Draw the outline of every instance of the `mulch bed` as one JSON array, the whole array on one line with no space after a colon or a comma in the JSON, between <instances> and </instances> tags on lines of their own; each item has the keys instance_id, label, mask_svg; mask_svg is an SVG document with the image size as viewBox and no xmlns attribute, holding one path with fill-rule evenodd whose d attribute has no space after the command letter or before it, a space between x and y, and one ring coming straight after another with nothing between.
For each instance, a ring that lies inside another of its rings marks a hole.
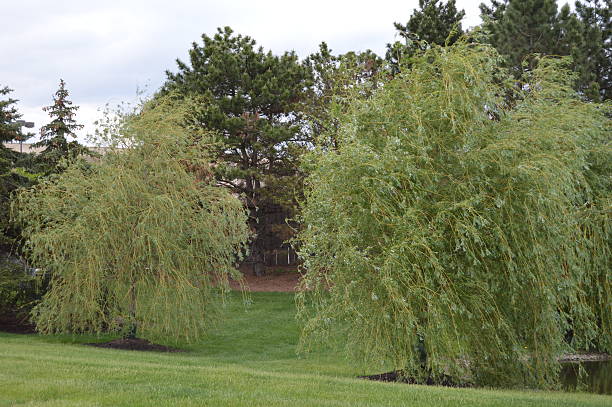
<instances>
[{"instance_id":1,"label":"mulch bed","mask_svg":"<svg viewBox=\"0 0 612 407\"><path fill-rule=\"evenodd\" d=\"M34 325L28 321L28 316L21 316L14 314L2 314L0 317L0 331L9 333L20 334L32 334L37 332Z\"/></svg>"},{"instance_id":2,"label":"mulch bed","mask_svg":"<svg viewBox=\"0 0 612 407\"><path fill-rule=\"evenodd\" d=\"M377 381L390 382L395 382L409 384L417 384L439 386L463 388L472 386L469 383L457 382L450 376L444 375L440 378L436 380L430 377L427 378L425 382L418 381L414 378L403 375L401 371L392 371L386 373L363 376L358 376L358 378Z\"/></svg>"},{"instance_id":3,"label":"mulch bed","mask_svg":"<svg viewBox=\"0 0 612 407\"><path fill-rule=\"evenodd\" d=\"M147 340L139 338L130 339L120 338L108 342L98 343L87 343L84 345L96 347L116 349L141 351L164 352L172 353L185 352L185 350L170 347L152 343ZM36 333L35 325L27 321L27 317L21 317L14 314L2 314L0 317L0 332L4 332L16 334L32 334Z\"/></svg>"},{"instance_id":4,"label":"mulch bed","mask_svg":"<svg viewBox=\"0 0 612 407\"><path fill-rule=\"evenodd\" d=\"M141 351L164 352L177 353L186 351L179 349L157 344L152 343L145 339L137 338L122 338L120 339L116 339L108 342L98 343L87 343L84 345L96 347L116 349Z\"/></svg>"}]
</instances>

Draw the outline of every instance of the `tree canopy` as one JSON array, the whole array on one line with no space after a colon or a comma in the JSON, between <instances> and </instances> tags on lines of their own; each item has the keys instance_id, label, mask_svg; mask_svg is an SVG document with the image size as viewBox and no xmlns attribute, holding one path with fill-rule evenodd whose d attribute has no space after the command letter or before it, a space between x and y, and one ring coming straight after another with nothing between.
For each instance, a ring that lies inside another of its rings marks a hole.
<instances>
[{"instance_id":1,"label":"tree canopy","mask_svg":"<svg viewBox=\"0 0 612 407\"><path fill-rule=\"evenodd\" d=\"M465 11L457 9L455 0L449 0L445 2L441 0L419 0L419 9L415 10L405 25L396 22L394 25L403 42L396 41L392 44L387 44L386 58L394 72L399 71L403 59L416 55L420 51L433 44L442 45L453 45L464 33L461 25L461 21L465 15Z\"/></svg>"},{"instance_id":2,"label":"tree canopy","mask_svg":"<svg viewBox=\"0 0 612 407\"><path fill-rule=\"evenodd\" d=\"M608 1L594 0L589 0L582 2L576 1L576 11L582 24L583 48L583 55L586 60L583 76L585 75L591 88L599 92L599 99L604 100L608 100L612 99L612 2ZM595 88L591 85L594 81L597 85Z\"/></svg>"},{"instance_id":3,"label":"tree canopy","mask_svg":"<svg viewBox=\"0 0 612 407\"><path fill-rule=\"evenodd\" d=\"M508 82L499 78L501 58L488 46L461 42L451 47L433 47L415 60L410 71L402 72L367 100L356 100L343 118L334 137L340 141L336 153L317 148L308 159L307 197L302 218L304 226L297 240L306 273L298 299L300 317L305 322L302 345L339 336L350 351L365 360L390 363L408 375L424 380L429 376L440 379L444 374L481 384L552 387L557 379L559 354L572 349L611 350L610 281L610 209L612 187L610 181L609 108L581 101L570 87L572 79L565 60L544 59L534 68L527 88L515 106L507 106L503 97ZM564 339L569 331L574 332L570 343Z\"/></svg>"},{"instance_id":4,"label":"tree canopy","mask_svg":"<svg viewBox=\"0 0 612 407\"><path fill-rule=\"evenodd\" d=\"M490 5L482 3L480 7L484 27L489 33L489 41L505 58L505 64L513 73L517 79L522 79L524 73L532 70L537 62L538 55L567 55L573 58L572 69L578 73L575 79L575 87L588 99L597 101L609 99L610 77L610 55L612 32L610 24L610 4L604 6L598 1L576 2L576 12L572 12L567 3L558 11L556 0L493 0Z\"/></svg>"},{"instance_id":5,"label":"tree canopy","mask_svg":"<svg viewBox=\"0 0 612 407\"><path fill-rule=\"evenodd\" d=\"M10 142L16 139L20 136L21 130L20 126L15 122L22 116L18 112L17 108L13 105L18 101L7 96L12 92L12 89L5 87L0 87L0 96L7 98L0 100L0 142Z\"/></svg>"},{"instance_id":6,"label":"tree canopy","mask_svg":"<svg viewBox=\"0 0 612 407\"><path fill-rule=\"evenodd\" d=\"M359 52L348 52L344 54L335 55L325 42L319 44L319 50L308 57L305 62L313 74L313 83L309 89L307 98L303 101L301 109L305 116L308 124L308 131L312 138L312 144L334 149L338 146L335 139L321 139L333 134L338 125L335 116L346 110L348 100L354 97L366 98L371 96L372 92L384 82L388 73L385 68L384 60L370 50Z\"/></svg>"},{"instance_id":7,"label":"tree canopy","mask_svg":"<svg viewBox=\"0 0 612 407\"><path fill-rule=\"evenodd\" d=\"M75 162L63 172L45 179L34 187L19 194L13 204L15 220L21 224L27 244L26 249L33 266L52 276L50 289L32 313L39 332L118 332L126 334L137 332L150 339L175 340L192 340L203 333L217 312L224 293L228 290L228 278L241 279L234 266L244 249L248 234L245 213L241 203L227 189L218 187L211 180L207 151L209 138L202 131L198 142L180 126L186 116L185 101L180 104L167 97L146 106L139 114L128 119L121 128L124 148L109 152L100 162L85 167Z\"/></svg>"},{"instance_id":8,"label":"tree canopy","mask_svg":"<svg viewBox=\"0 0 612 407\"><path fill-rule=\"evenodd\" d=\"M15 171L15 164L20 160L21 156L18 152L15 152L4 146L4 142L11 142L25 137L21 129L21 125L17 122L22 116L15 105L17 100L7 96L13 91L7 87L0 87L0 128L0 252L9 252L14 244L17 233L14 229L9 220L9 209L11 194L19 188L30 184L28 177Z\"/></svg>"},{"instance_id":9,"label":"tree canopy","mask_svg":"<svg viewBox=\"0 0 612 407\"><path fill-rule=\"evenodd\" d=\"M234 34L230 27L219 28L214 36L202 35L203 45L195 43L189 53L189 63L178 60L178 73L167 72L168 79L164 88L185 95L198 96L201 102L193 112L190 123L213 132L217 137L218 144L213 156L215 162L214 171L219 182L243 196L250 211L250 224L256 236L251 249L253 261L259 266L263 261L263 239L266 232L263 218L266 206L282 204L284 200L276 198L283 196L288 184L285 180L294 178L297 166L295 149L307 140L297 107L310 83L310 72L292 51L279 56L264 51L251 37Z\"/></svg>"},{"instance_id":10,"label":"tree canopy","mask_svg":"<svg viewBox=\"0 0 612 407\"><path fill-rule=\"evenodd\" d=\"M533 54L555 54L557 50L558 39L557 26L557 7L556 0L514 0L501 3L493 3L493 8L487 9L485 5L481 6L485 19L485 26L493 32L493 44L500 53L506 57L508 66L519 73L522 72L524 58L531 58ZM528 60L530 69L535 66L535 59Z\"/></svg>"}]
</instances>

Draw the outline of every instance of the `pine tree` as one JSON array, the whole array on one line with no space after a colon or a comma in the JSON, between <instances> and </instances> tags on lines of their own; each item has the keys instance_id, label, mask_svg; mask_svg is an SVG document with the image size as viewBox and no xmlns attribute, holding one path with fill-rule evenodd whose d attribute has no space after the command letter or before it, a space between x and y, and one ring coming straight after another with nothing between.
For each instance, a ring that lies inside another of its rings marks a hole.
<instances>
[{"instance_id":1,"label":"pine tree","mask_svg":"<svg viewBox=\"0 0 612 407\"><path fill-rule=\"evenodd\" d=\"M178 73L167 72L167 80L163 92L175 91L183 95L198 95L203 101L193 115L192 125L214 131L218 138L218 147L214 158L216 162L215 170L218 181L244 197L249 208L251 229L256 236L251 247L251 260L255 274L263 273L264 242L273 232L268 229L265 220L266 209L283 204L282 200L276 199L286 191L297 171L296 152L309 139L303 130L298 106L310 84L311 76L308 68L300 63L295 52L287 52L280 56L264 51L262 47L257 48L255 40L247 36L237 35L229 27L219 28L214 36L202 35L203 45L195 43L189 52L190 64L177 59Z\"/></svg>"},{"instance_id":2,"label":"pine tree","mask_svg":"<svg viewBox=\"0 0 612 407\"><path fill-rule=\"evenodd\" d=\"M486 26L493 23L499 22L503 16L509 0L491 0L491 4L490 6L482 2L479 6L481 13L481 17L485 25ZM493 33L489 33L492 35Z\"/></svg>"},{"instance_id":3,"label":"pine tree","mask_svg":"<svg viewBox=\"0 0 612 407\"><path fill-rule=\"evenodd\" d=\"M0 101L0 143L9 142L18 139L21 135L20 127L16 122L21 116L14 105L18 101L9 97L8 98ZM9 87L0 87L0 97L4 97L13 91Z\"/></svg>"},{"instance_id":4,"label":"pine tree","mask_svg":"<svg viewBox=\"0 0 612 407\"><path fill-rule=\"evenodd\" d=\"M336 118L338 113L346 110L348 104L347 99L358 95L363 98L371 96L373 92L387 78L383 59L370 50L362 52L348 52L344 54L335 55L325 42L319 44L319 50L307 58L306 63L312 71L314 82L303 105L303 109L308 121L309 130L312 135L314 143L325 148L337 149L337 140L326 137L333 134L338 125Z\"/></svg>"},{"instance_id":5,"label":"pine tree","mask_svg":"<svg viewBox=\"0 0 612 407\"><path fill-rule=\"evenodd\" d=\"M69 93L65 86L64 80L60 79L59 88L53 98L53 104L42 109L48 113L52 121L40 128L40 141L32 145L35 147L43 147L44 149L36 159L41 165L46 173L56 172L60 171L60 167L58 166L63 159L73 159L82 155L93 155L91 151L76 141L77 136L75 132L82 129L84 127L75 121L76 111L80 108L77 106L73 106L73 102L68 99ZM75 139L69 142L69 138Z\"/></svg>"},{"instance_id":6,"label":"pine tree","mask_svg":"<svg viewBox=\"0 0 612 407\"><path fill-rule=\"evenodd\" d=\"M556 0L493 0L490 6L481 3L480 7L485 29L489 32L489 41L506 59L506 66L511 69L516 79L525 79L524 75L532 70L535 63L536 54L545 55L571 56L573 61L572 68L576 72L575 89L586 99L598 101L610 98L610 70L612 54L610 50L612 30L612 24L610 18L610 1L604 6L597 0L588 0L587 3L576 2L576 13L572 12L568 4L564 5L557 14Z\"/></svg>"},{"instance_id":7,"label":"pine tree","mask_svg":"<svg viewBox=\"0 0 612 407\"><path fill-rule=\"evenodd\" d=\"M532 70L536 63L533 54L542 54L546 55L555 54L558 48L557 6L555 0L510 0L506 2L494 4L490 9L481 4L481 8L486 16L494 16L493 20L484 18L486 28L492 33L491 42L502 55L506 57L508 67L512 70L516 77L521 77L524 69Z\"/></svg>"},{"instance_id":8,"label":"pine tree","mask_svg":"<svg viewBox=\"0 0 612 407\"><path fill-rule=\"evenodd\" d=\"M415 10L406 24L393 23L399 35L404 41L403 43L398 41L392 44L387 44L386 60L391 64L393 72L398 72L401 59L412 56L420 49L427 48L429 44L446 45L453 45L464 33L461 26L461 21L465 15L464 10L458 11L455 0L450 0L446 3L435 0L419 0L419 9Z\"/></svg>"},{"instance_id":9,"label":"pine tree","mask_svg":"<svg viewBox=\"0 0 612 407\"><path fill-rule=\"evenodd\" d=\"M557 53L560 55L567 55L572 57L572 69L577 73L575 88L588 99L595 100L599 100L597 80L594 61L591 52L597 53L601 47L601 43L589 44L585 36L585 28L583 23L577 15L571 11L569 5L565 4L561 9L557 18L557 26L558 44Z\"/></svg>"},{"instance_id":10,"label":"pine tree","mask_svg":"<svg viewBox=\"0 0 612 407\"><path fill-rule=\"evenodd\" d=\"M16 122L22 116L18 111L15 105L17 100L6 96L13 91L7 87L0 87L0 97L8 97L5 99L0 100L0 251L6 252L10 250L18 233L14 229L9 221L9 205L12 193L19 188L30 184L28 178L21 175L14 171L15 163L19 161L23 154L11 150L5 147L3 143L27 137L21 132L21 126Z\"/></svg>"},{"instance_id":11,"label":"pine tree","mask_svg":"<svg viewBox=\"0 0 612 407\"><path fill-rule=\"evenodd\" d=\"M583 50L588 68L592 73L594 78L589 87L589 94L595 99L608 100L612 98L612 2L609 0L602 2L599 0L588 0L583 3L576 1L576 11L582 23L584 41Z\"/></svg>"}]
</instances>

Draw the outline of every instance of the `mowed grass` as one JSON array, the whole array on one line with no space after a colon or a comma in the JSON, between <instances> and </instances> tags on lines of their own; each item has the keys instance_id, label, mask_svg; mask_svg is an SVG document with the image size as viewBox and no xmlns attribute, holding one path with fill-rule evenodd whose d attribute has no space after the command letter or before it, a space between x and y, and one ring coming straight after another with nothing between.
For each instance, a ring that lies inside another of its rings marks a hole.
<instances>
[{"instance_id":1,"label":"mowed grass","mask_svg":"<svg viewBox=\"0 0 612 407\"><path fill-rule=\"evenodd\" d=\"M253 305L246 310L236 295L220 325L200 343L187 346L188 353L171 354L110 350L84 346L80 343L96 340L92 337L42 336L0 334L0 406L311 406L612 406L612 397L592 394L528 391L505 391L481 389L458 389L374 382L356 379L357 374L378 373L385 369L355 367L338 354L329 351L298 358L295 353L298 334L292 293L253 293Z\"/></svg>"}]
</instances>

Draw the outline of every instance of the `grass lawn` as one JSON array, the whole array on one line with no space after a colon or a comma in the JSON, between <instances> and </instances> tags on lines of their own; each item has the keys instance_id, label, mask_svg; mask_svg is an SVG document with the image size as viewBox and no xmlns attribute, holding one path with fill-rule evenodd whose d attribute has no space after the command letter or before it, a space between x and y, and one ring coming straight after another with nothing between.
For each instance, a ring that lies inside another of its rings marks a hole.
<instances>
[{"instance_id":1,"label":"grass lawn","mask_svg":"<svg viewBox=\"0 0 612 407\"><path fill-rule=\"evenodd\" d=\"M310 406L582 406L612 406L612 397L592 394L528 391L498 391L482 389L457 389L374 382L356 379L356 375L380 373L380 369L356 368L338 355L325 352L299 359L294 353L299 331L294 319L293 295L289 293L252 293L254 304L247 313L239 301L233 301L222 324L200 343L188 346L189 353L167 354L101 349L83 346L78 343L93 341L91 337L74 337L0 334L0 406Z\"/></svg>"}]
</instances>

